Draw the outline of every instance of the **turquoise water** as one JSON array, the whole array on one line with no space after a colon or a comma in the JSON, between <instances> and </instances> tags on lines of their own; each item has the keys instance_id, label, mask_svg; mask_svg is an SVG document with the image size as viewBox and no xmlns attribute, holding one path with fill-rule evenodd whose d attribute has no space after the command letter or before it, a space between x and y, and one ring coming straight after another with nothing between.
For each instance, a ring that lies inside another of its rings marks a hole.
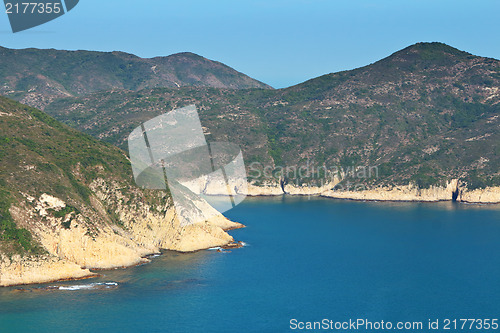
<instances>
[{"instance_id":1,"label":"turquoise water","mask_svg":"<svg viewBox=\"0 0 500 333\"><path fill-rule=\"evenodd\" d=\"M132 268L101 272L104 276L88 280L54 283L42 286L73 286L73 290L43 290L28 286L29 291L21 292L14 287L0 289L0 332L246 332L291 332L289 321L293 318L303 321L318 321L326 318L336 321L364 318L374 321L422 321L426 323L428 319L463 318L500 318L500 210L498 206L481 206L446 203L431 204L415 203L368 203L315 198L250 198L228 213L228 217L246 224L248 228L231 231L234 237L249 244L245 247L226 253L208 251L186 254L168 252L148 264Z\"/></svg>"}]
</instances>

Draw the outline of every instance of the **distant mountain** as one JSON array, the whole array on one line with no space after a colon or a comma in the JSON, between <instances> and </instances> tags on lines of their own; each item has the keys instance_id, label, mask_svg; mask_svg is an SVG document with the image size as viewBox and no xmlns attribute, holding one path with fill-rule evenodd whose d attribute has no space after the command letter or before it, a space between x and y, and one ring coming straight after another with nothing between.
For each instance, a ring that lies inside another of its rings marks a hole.
<instances>
[{"instance_id":1,"label":"distant mountain","mask_svg":"<svg viewBox=\"0 0 500 333\"><path fill-rule=\"evenodd\" d=\"M17 100L35 107L43 108L46 104L58 98L83 95L104 90L123 89L136 91L147 88L162 87L198 86L233 89L261 88L266 89L272 89L268 85L253 79L219 62L210 60L189 52L175 54L165 57L141 58L131 54L120 52L68 51L49 49L10 49L0 47L0 94Z\"/></svg>"},{"instance_id":2,"label":"distant mountain","mask_svg":"<svg viewBox=\"0 0 500 333\"><path fill-rule=\"evenodd\" d=\"M378 166L380 177L369 181L381 184L406 184L411 181L424 188L454 178L462 179L472 188L500 183L500 61L472 55L441 43L417 43L375 63L358 69L325 75L286 89L274 90L236 90L187 87L179 89L148 89L137 92L118 91L97 93L79 98L69 98L56 101L47 107L46 111L58 119L108 142L126 148L126 137L133 128L144 121L173 108L193 103L199 107L203 125L210 139L234 141L243 147L247 164L256 161L278 167L307 165Z\"/></svg>"}]
</instances>

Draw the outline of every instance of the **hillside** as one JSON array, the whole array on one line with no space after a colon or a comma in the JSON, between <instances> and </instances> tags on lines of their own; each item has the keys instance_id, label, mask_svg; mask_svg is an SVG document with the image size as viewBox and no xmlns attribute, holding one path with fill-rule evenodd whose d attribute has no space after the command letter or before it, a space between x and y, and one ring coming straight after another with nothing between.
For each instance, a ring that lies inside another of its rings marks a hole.
<instances>
[{"instance_id":1,"label":"hillside","mask_svg":"<svg viewBox=\"0 0 500 333\"><path fill-rule=\"evenodd\" d=\"M135 126L148 119L177 107L193 103L197 105L209 140L232 141L242 146L247 166L254 162L271 166L279 171L278 167L325 166L332 171L335 167L372 166L378 167L378 176L360 180L368 186L416 184L421 188L445 184L452 179L458 179L471 190L500 184L500 61L472 55L441 43L420 43L408 47L370 65L350 71L328 74L289 88L277 90L236 90L205 88L147 89L136 92L121 91L103 92L75 98L60 99L48 106L45 111L62 121L107 142L126 148L126 137ZM328 178L322 174L318 176L308 175L287 180L297 184L318 183L318 178ZM257 184L267 181L277 182L281 175L275 173L275 178L258 177Z\"/></svg>"},{"instance_id":2,"label":"hillside","mask_svg":"<svg viewBox=\"0 0 500 333\"><path fill-rule=\"evenodd\" d=\"M10 49L0 47L0 94L17 100L35 107L42 108L48 103L57 98L83 95L104 90L123 89L136 91L147 88L162 87L199 86L233 89L261 88L268 89L272 88L267 85L251 78L221 63L209 60L198 55L189 52L174 54L166 57L142 58L122 52L65 51L50 49Z\"/></svg>"},{"instance_id":3,"label":"hillside","mask_svg":"<svg viewBox=\"0 0 500 333\"><path fill-rule=\"evenodd\" d=\"M168 191L139 190L133 181L130 163L123 151L111 145L103 143L62 124L40 111L0 96L0 286L5 285L46 281L91 275L87 268L107 268L127 266L146 261L143 257L163 249L190 251L229 243L233 239L222 230L240 226L227 220L220 215L207 221L198 220L187 226L180 226ZM196 201L192 213L195 217L211 215L213 209L201 201Z\"/></svg>"}]
</instances>

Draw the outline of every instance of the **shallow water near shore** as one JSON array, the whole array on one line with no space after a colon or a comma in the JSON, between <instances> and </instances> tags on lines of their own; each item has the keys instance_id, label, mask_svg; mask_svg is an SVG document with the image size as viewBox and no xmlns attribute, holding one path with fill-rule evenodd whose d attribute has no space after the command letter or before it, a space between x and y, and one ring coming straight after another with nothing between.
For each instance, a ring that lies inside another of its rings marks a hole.
<instances>
[{"instance_id":1,"label":"shallow water near shore","mask_svg":"<svg viewBox=\"0 0 500 333\"><path fill-rule=\"evenodd\" d=\"M248 198L240 205L226 214L230 219L246 224L247 228L230 231L234 238L246 242L248 246L223 253L209 250L185 254L170 252L152 259L151 263L130 268L99 272L102 276L91 279L0 289L0 332L235 332L291 332L289 322L293 317L300 321L319 321L325 318L337 321L362 318L374 321L422 321L426 326L428 319L500 318L500 207L496 205L473 205L450 203L404 203L358 202L319 198L267 197L263 198Z\"/></svg>"}]
</instances>

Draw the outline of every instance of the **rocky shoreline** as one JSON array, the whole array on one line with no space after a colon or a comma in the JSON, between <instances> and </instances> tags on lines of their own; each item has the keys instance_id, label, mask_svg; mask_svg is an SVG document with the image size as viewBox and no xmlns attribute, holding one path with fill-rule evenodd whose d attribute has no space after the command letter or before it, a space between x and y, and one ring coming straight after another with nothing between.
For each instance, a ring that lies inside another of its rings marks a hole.
<instances>
[{"instance_id":1,"label":"rocky shoreline","mask_svg":"<svg viewBox=\"0 0 500 333\"><path fill-rule=\"evenodd\" d=\"M452 179L447 182L446 186L432 186L425 189L421 189L413 184L402 185L389 187L376 187L371 189L355 190L333 190L335 186L341 183L341 179L334 177L331 181L321 186L310 186L306 184L300 185L275 181L250 184L243 183L236 179L230 181L235 184L234 189L231 189L233 195L260 196L279 196L283 195L302 196L319 196L331 198L370 201L420 201L424 202L447 201L452 201L474 203L500 203L500 187L489 187L482 189L478 189L470 190L457 179ZM190 184L197 189L203 189L202 193L206 195L213 196L225 195L228 189L226 184L221 182L217 179L200 178L196 183Z\"/></svg>"},{"instance_id":2,"label":"rocky shoreline","mask_svg":"<svg viewBox=\"0 0 500 333\"><path fill-rule=\"evenodd\" d=\"M151 261L150 257L154 255L160 254L163 249L159 249L150 253L146 253L138 260L133 260L126 264L122 265L103 266L90 268L85 268L70 261L53 256L33 256L23 257L16 255L10 258L4 256L0 257L0 287L6 287L35 284L87 279L99 276L97 271L115 268L127 268L143 264ZM223 249L235 249L243 246L241 242L235 241L230 235L228 241L210 243L204 247L185 251L175 250L182 253L201 251L209 249L213 247L219 247ZM228 231L246 227L244 225L238 224L223 231Z\"/></svg>"},{"instance_id":3,"label":"rocky shoreline","mask_svg":"<svg viewBox=\"0 0 500 333\"><path fill-rule=\"evenodd\" d=\"M101 216L88 213L70 213L63 217L57 217L49 212L61 210L68 205L58 198L45 193L38 198L28 197L26 203L19 206L11 206L10 213L19 225L28 228L46 252L42 255L14 255L0 254L0 286L7 286L48 282L89 277L96 275L90 270L127 267L148 262L147 256L157 253L162 249L184 252L191 252L219 246L229 246L236 241L226 231L244 227L244 225L228 220L203 200L193 201L192 211L184 212L184 218L191 218L193 224L181 225L172 204L168 202L163 206L152 206L141 201L133 202L125 201L118 185L97 178L91 186L95 195L91 197L91 204ZM104 204L115 207L114 212L123 226L112 224L103 208Z\"/></svg>"},{"instance_id":4,"label":"rocky shoreline","mask_svg":"<svg viewBox=\"0 0 500 333\"><path fill-rule=\"evenodd\" d=\"M46 195L39 198L34 210L27 212L15 207L11 211L12 215L18 219L31 219L35 216L47 220L42 223L36 223L36 235L49 254L42 256L0 256L0 286L8 286L59 281L63 280L89 278L97 274L91 270L133 266L149 261L147 256L158 253L163 249L185 252L190 252L217 247L231 249L241 247L226 231L242 228L242 224L230 221L220 214L215 214L215 210L205 202L196 203L204 215L211 217L204 222L182 227L178 225L174 209L165 207L161 213L146 206L132 208L121 204L117 211L125 225L125 232L109 225L102 225L98 235L88 235L83 221L76 220L75 226L68 229L54 226L61 224L43 213L48 209L53 209L64 204L59 199ZM460 186L458 180L453 179L444 187L431 187L427 189L420 189L412 185L400 186L359 191L335 191L330 189L336 184L330 184L320 187L268 184L262 186L248 185L247 196L278 196L283 195L302 196L309 195L329 198L368 201L403 201L426 202L453 201L470 203L491 204L500 203L500 187L470 190ZM101 180L94 184L95 200L120 202L118 192L110 185Z\"/></svg>"},{"instance_id":5,"label":"rocky shoreline","mask_svg":"<svg viewBox=\"0 0 500 333\"><path fill-rule=\"evenodd\" d=\"M252 185L248 186L248 196L267 196L290 195L294 196L306 195L319 196L328 198L367 201L386 201L427 202L452 201L468 203L487 204L496 204L500 203L500 187L489 187L482 189L467 190L467 188L460 185L458 179L454 179L447 183L447 187L433 186L427 189L421 189L411 184L402 186L386 187L357 191L337 191L330 189L335 185L329 184L321 187L317 187L286 185L282 187L277 184L272 185L268 184L261 187Z\"/></svg>"},{"instance_id":6,"label":"rocky shoreline","mask_svg":"<svg viewBox=\"0 0 500 333\"><path fill-rule=\"evenodd\" d=\"M18 255L11 258L5 257L1 258L0 267L0 286L13 286L69 280L75 280L94 277L96 273L92 272L88 269L84 269L76 264L53 256L23 257Z\"/></svg>"}]
</instances>

